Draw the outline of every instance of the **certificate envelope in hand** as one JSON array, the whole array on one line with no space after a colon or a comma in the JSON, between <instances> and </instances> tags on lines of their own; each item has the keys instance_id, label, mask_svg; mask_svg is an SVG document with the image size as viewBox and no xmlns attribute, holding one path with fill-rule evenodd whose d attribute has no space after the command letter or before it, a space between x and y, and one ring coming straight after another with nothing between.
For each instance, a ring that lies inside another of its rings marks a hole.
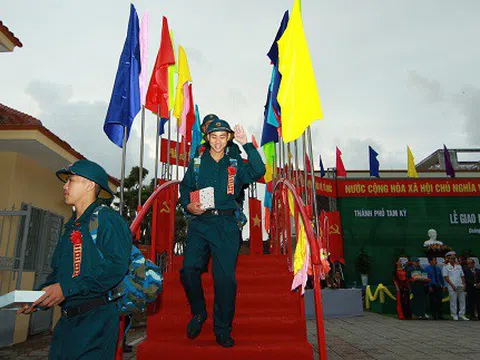
<instances>
[{"instance_id":1,"label":"certificate envelope in hand","mask_svg":"<svg viewBox=\"0 0 480 360\"><path fill-rule=\"evenodd\" d=\"M15 290L4 295L0 297L0 310L16 310L20 308L25 305L30 305L38 299L45 294L45 291L35 291Z\"/></svg>"},{"instance_id":2,"label":"certificate envelope in hand","mask_svg":"<svg viewBox=\"0 0 480 360\"><path fill-rule=\"evenodd\" d=\"M203 209L211 209L215 208L214 197L214 188L212 187L207 187L202 189L194 191L190 193L190 200L192 203L195 202L200 202L202 206Z\"/></svg>"}]
</instances>

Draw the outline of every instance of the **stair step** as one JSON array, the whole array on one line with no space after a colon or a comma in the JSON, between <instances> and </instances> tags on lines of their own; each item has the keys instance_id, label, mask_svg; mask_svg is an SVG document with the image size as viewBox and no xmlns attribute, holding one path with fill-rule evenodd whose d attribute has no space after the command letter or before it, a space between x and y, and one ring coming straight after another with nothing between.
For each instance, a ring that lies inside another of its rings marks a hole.
<instances>
[{"instance_id":1,"label":"stair step","mask_svg":"<svg viewBox=\"0 0 480 360\"><path fill-rule=\"evenodd\" d=\"M272 339L287 341L298 339L303 336L306 340L306 333L305 322L298 318L294 318L285 316L265 317L259 316L257 317L239 317L234 319L233 330L232 335L234 338L247 339L253 338ZM185 337L185 333L186 325L190 319L190 315L186 313L178 316L167 315L163 316L156 316L148 321L147 329L149 333L155 333L160 339L172 339L172 341L179 338ZM199 339L208 339L213 333L213 321L210 316L203 326Z\"/></svg>"},{"instance_id":2,"label":"stair step","mask_svg":"<svg viewBox=\"0 0 480 360\"><path fill-rule=\"evenodd\" d=\"M160 357L164 359L185 359L206 360L214 359L245 360L263 360L267 359L286 360L313 360L313 350L307 339L305 319L301 306L301 299L297 293L290 291L293 275L288 271L286 257L274 255L260 255L258 256L239 256L236 272L237 286L237 295L235 316L232 333L237 344L232 348L226 349L216 344L213 329L212 311L214 298L211 262L208 273L202 275L202 279L209 316L199 337L193 341L186 338L185 332L186 326L191 316L187 300L180 279L178 270L182 267L183 257L174 257L174 270L165 274L163 291L157 313L148 317L147 324L147 340L137 348L137 359L144 360Z\"/></svg>"},{"instance_id":3,"label":"stair step","mask_svg":"<svg viewBox=\"0 0 480 360\"><path fill-rule=\"evenodd\" d=\"M149 340L141 344L137 349L137 359L147 359L160 358L164 360L192 359L199 360L223 359L236 360L263 360L267 359L284 360L296 360L313 359L313 353L311 345L305 340L290 341L287 343L274 340L265 341L259 340L235 338L236 345L231 348L223 348L216 343L212 333L211 338L203 340L197 339L192 341L186 338L175 341L167 340L155 341Z\"/></svg>"}]
</instances>

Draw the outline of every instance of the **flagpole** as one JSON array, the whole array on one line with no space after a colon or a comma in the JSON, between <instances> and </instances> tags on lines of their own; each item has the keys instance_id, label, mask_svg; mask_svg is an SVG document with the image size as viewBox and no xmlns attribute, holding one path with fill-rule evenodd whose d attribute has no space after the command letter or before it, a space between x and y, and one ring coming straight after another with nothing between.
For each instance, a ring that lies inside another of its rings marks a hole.
<instances>
[{"instance_id":1,"label":"flagpole","mask_svg":"<svg viewBox=\"0 0 480 360\"><path fill-rule=\"evenodd\" d=\"M167 171L167 175L166 179L169 180L173 179L172 178L170 170L171 170L170 165L170 157L171 151L170 153L171 137L171 111L169 112L168 131L168 143L167 150L168 148L167 157L167 168L166 166Z\"/></svg>"},{"instance_id":2,"label":"flagpole","mask_svg":"<svg viewBox=\"0 0 480 360\"><path fill-rule=\"evenodd\" d=\"M295 165L295 184L298 188L299 184L298 171L299 167L298 148L298 141L296 138L294 141L294 147Z\"/></svg>"},{"instance_id":3,"label":"flagpole","mask_svg":"<svg viewBox=\"0 0 480 360\"><path fill-rule=\"evenodd\" d=\"M312 197L314 216L315 224L318 235L320 233L319 226L318 213L316 197L316 192L315 179L314 172L313 153L313 149L311 133L311 126L307 126L307 135L309 144L308 148L310 156L311 161L310 159L311 164L310 168L310 173L312 184Z\"/></svg>"},{"instance_id":4,"label":"flagpole","mask_svg":"<svg viewBox=\"0 0 480 360\"><path fill-rule=\"evenodd\" d=\"M302 135L303 154L304 172L303 170L304 184L304 189L303 196L305 201L305 205L309 205L308 188L308 181L306 165L306 138L305 131Z\"/></svg>"},{"instance_id":5,"label":"flagpole","mask_svg":"<svg viewBox=\"0 0 480 360\"><path fill-rule=\"evenodd\" d=\"M183 166L183 175L185 175L186 169L188 165L189 159L189 154L187 154L187 148L186 139L184 139L183 146L184 165Z\"/></svg>"},{"instance_id":6,"label":"flagpole","mask_svg":"<svg viewBox=\"0 0 480 360\"><path fill-rule=\"evenodd\" d=\"M159 154L159 144L161 135L160 134L160 104L158 104L156 133L156 141L155 162L155 179L153 188L155 189L157 187L158 181L158 174Z\"/></svg>"},{"instance_id":7,"label":"flagpole","mask_svg":"<svg viewBox=\"0 0 480 360\"><path fill-rule=\"evenodd\" d=\"M291 174L291 144L290 146L291 142L287 143L287 167L287 179L290 180L292 179Z\"/></svg>"},{"instance_id":8,"label":"flagpole","mask_svg":"<svg viewBox=\"0 0 480 360\"><path fill-rule=\"evenodd\" d=\"M126 152L127 134L127 128L128 127L124 126L124 130L122 148L122 155L121 174L120 195L120 209L119 211L120 215L123 215L124 194L125 173Z\"/></svg>"},{"instance_id":9,"label":"flagpole","mask_svg":"<svg viewBox=\"0 0 480 360\"><path fill-rule=\"evenodd\" d=\"M180 137L179 132L178 122L177 122L176 141L176 178L178 181L179 177L179 164L180 156L179 149L180 151L179 142Z\"/></svg>"},{"instance_id":10,"label":"flagpole","mask_svg":"<svg viewBox=\"0 0 480 360\"><path fill-rule=\"evenodd\" d=\"M138 207L140 208L142 204L141 196L142 192L143 180L143 167L144 151L144 147L145 125L145 107L146 106L142 105L141 122L141 132L140 153L140 160L139 175L139 179L138 200Z\"/></svg>"}]
</instances>

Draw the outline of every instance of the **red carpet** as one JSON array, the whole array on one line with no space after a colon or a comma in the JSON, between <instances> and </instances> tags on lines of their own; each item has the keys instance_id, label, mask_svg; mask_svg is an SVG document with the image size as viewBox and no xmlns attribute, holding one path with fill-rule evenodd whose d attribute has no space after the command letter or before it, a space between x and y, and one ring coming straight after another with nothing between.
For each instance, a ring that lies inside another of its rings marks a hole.
<instances>
[{"instance_id":1,"label":"red carpet","mask_svg":"<svg viewBox=\"0 0 480 360\"><path fill-rule=\"evenodd\" d=\"M165 274L164 290L160 309L158 313L148 318L147 329L147 340L137 348L137 359L160 359L164 360L183 359L208 360L213 359L254 360L258 359L293 360L313 359L313 351L306 337L305 318L302 312L301 299L297 293L289 292L292 276L287 270L286 260L284 256L264 255L262 256L239 256L236 275L237 279L237 295L236 310L232 335L236 343L233 348L222 348L215 341L212 318L213 300L213 281L210 273L204 274L203 282L209 316L199 337L194 340L189 340L185 333L186 324L190 319L188 304L177 271ZM180 269L181 265L177 263L174 268ZM181 257L175 260L181 263Z\"/></svg>"}]
</instances>

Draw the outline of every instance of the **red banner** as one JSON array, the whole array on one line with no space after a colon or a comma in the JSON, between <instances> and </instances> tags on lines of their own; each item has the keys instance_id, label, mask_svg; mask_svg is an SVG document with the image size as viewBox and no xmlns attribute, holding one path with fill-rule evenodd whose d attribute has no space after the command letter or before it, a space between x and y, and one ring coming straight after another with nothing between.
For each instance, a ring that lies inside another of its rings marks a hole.
<instances>
[{"instance_id":1,"label":"red banner","mask_svg":"<svg viewBox=\"0 0 480 360\"><path fill-rule=\"evenodd\" d=\"M175 217L175 207L176 199L173 191L175 187L170 188L172 189L166 189L161 192L157 199L156 208L154 214L156 214L156 244L155 248L157 253L161 253L173 247L172 240L174 238L175 228L175 221L172 221L172 213ZM159 178L159 186L167 181Z\"/></svg>"},{"instance_id":2,"label":"red banner","mask_svg":"<svg viewBox=\"0 0 480 360\"><path fill-rule=\"evenodd\" d=\"M260 255L263 254L262 217L262 203L260 200L249 197L249 218L250 240L250 254Z\"/></svg>"},{"instance_id":3,"label":"red banner","mask_svg":"<svg viewBox=\"0 0 480 360\"><path fill-rule=\"evenodd\" d=\"M394 197L435 196L480 196L480 179L407 179L403 180L337 180L337 197L370 197L375 196Z\"/></svg>"},{"instance_id":4,"label":"red banner","mask_svg":"<svg viewBox=\"0 0 480 360\"><path fill-rule=\"evenodd\" d=\"M328 224L327 241L327 249L330 253L330 260L333 264L333 262L338 261L345 264L344 255L343 237L342 236L341 224L340 211L335 211L333 212L322 212L320 219L321 224Z\"/></svg>"},{"instance_id":5,"label":"red banner","mask_svg":"<svg viewBox=\"0 0 480 360\"><path fill-rule=\"evenodd\" d=\"M186 146L184 142L179 143L178 150L179 154L177 156L177 142L170 139L170 164L175 165L184 166L188 166L188 160L190 149L190 144L186 144ZM161 141L161 152L160 161L167 164L168 158L168 139L162 138Z\"/></svg>"}]
</instances>

